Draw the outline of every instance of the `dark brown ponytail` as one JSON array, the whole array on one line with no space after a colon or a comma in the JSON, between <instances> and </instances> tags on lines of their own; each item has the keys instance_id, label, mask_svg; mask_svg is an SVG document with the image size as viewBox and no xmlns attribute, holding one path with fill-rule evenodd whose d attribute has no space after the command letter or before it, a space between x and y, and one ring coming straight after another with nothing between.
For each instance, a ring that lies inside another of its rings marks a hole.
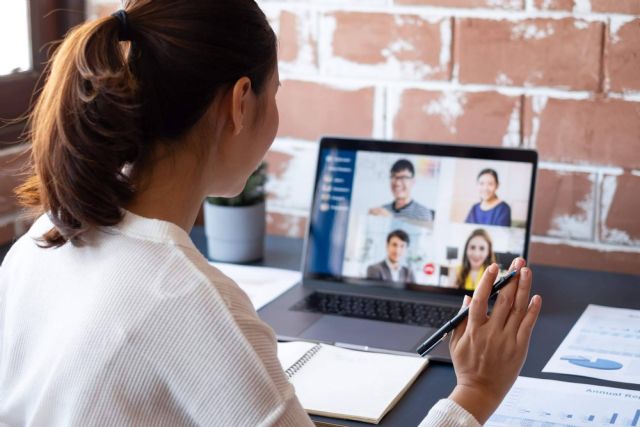
<instances>
[{"instance_id":1,"label":"dark brown ponytail","mask_svg":"<svg viewBox=\"0 0 640 427\"><path fill-rule=\"evenodd\" d=\"M245 75L251 79L254 92L260 93L276 64L276 39L264 15L253 0L130 0L126 7L129 42L120 42L123 23L113 16L85 23L72 30L58 48L49 64L47 81L30 117L30 132L28 136L32 144L32 174L17 190L19 200L39 214L47 211L55 227L44 235L42 245L46 247L60 246L69 241L80 243L82 234L92 227L115 225L123 218L121 209L136 194L131 174L145 169L156 144L170 144L184 134L199 120L215 97Z\"/></svg>"}]
</instances>

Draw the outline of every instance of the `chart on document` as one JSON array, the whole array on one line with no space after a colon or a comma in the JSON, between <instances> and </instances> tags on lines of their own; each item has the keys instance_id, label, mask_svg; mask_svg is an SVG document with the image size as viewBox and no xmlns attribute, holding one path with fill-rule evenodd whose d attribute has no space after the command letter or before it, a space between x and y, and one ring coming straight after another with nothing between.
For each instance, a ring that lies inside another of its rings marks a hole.
<instances>
[{"instance_id":1,"label":"chart on document","mask_svg":"<svg viewBox=\"0 0 640 427\"><path fill-rule=\"evenodd\" d=\"M640 384L640 310L635 310L593 305L589 305L544 368L542 372L551 372L584 376L625 383Z\"/></svg>"},{"instance_id":2,"label":"chart on document","mask_svg":"<svg viewBox=\"0 0 640 427\"><path fill-rule=\"evenodd\" d=\"M484 426L491 427L515 426L530 427L613 426L624 427L640 427L640 391L627 390L623 389L524 377L518 377L516 382L498 409Z\"/></svg>"}]
</instances>

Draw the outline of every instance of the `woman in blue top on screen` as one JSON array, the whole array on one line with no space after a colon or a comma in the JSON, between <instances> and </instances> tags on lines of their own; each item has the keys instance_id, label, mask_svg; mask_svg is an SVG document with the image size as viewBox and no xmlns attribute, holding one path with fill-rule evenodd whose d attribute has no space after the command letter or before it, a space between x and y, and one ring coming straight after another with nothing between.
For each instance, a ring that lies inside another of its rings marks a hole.
<instances>
[{"instance_id":1,"label":"woman in blue top on screen","mask_svg":"<svg viewBox=\"0 0 640 427\"><path fill-rule=\"evenodd\" d=\"M482 170L478 175L477 184L481 199L479 203L474 204L470 210L465 220L465 223L503 226L511 226L511 209L509 205L498 197L496 193L499 186L498 174L495 170L487 168Z\"/></svg>"}]
</instances>

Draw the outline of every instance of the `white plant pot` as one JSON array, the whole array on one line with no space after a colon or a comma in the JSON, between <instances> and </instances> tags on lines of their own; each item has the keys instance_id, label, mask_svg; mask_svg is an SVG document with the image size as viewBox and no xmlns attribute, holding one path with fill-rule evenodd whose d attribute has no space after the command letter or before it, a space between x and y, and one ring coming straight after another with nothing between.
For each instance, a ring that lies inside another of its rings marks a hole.
<instances>
[{"instance_id":1,"label":"white plant pot","mask_svg":"<svg viewBox=\"0 0 640 427\"><path fill-rule=\"evenodd\" d=\"M225 262L247 262L259 260L263 257L266 215L264 202L252 206L234 207L214 205L204 201L204 215L205 233L207 237L208 255L210 259Z\"/></svg>"}]
</instances>

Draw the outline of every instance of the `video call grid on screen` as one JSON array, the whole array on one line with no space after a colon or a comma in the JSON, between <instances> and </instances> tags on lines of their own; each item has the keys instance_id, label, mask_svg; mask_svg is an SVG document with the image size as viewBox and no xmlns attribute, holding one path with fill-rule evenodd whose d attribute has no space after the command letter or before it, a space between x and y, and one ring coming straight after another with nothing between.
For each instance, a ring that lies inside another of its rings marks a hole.
<instances>
[{"instance_id":1,"label":"video call grid on screen","mask_svg":"<svg viewBox=\"0 0 640 427\"><path fill-rule=\"evenodd\" d=\"M536 169L537 155L534 151L409 143L334 139L326 138L321 141L312 212L309 227L305 273L306 277L337 279L354 284L429 290L472 291L485 266L495 260L505 271L516 256L526 256Z\"/></svg>"}]
</instances>

